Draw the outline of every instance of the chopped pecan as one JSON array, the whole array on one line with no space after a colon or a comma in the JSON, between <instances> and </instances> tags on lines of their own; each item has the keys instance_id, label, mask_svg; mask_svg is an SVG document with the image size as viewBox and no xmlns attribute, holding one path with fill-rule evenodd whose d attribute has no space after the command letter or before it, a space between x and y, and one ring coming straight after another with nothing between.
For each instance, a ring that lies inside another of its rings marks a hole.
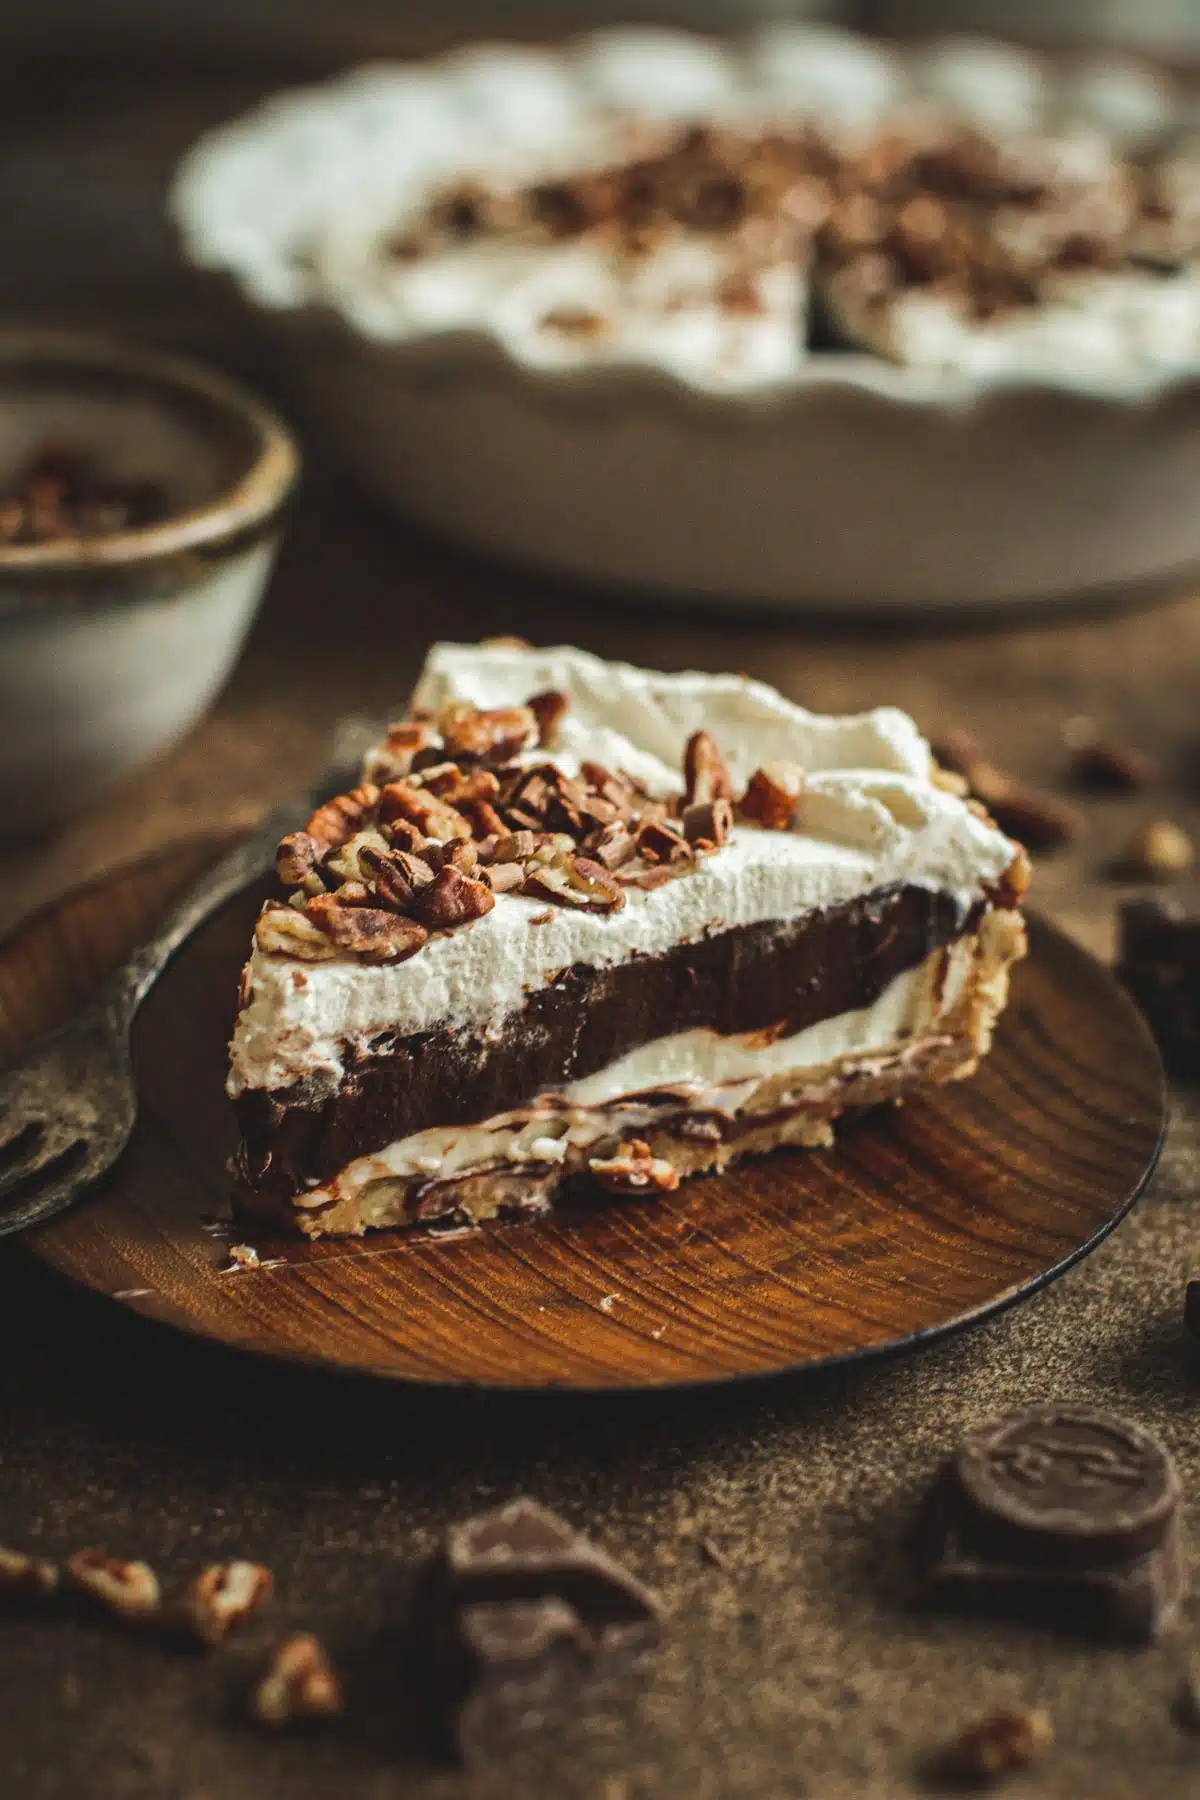
<instances>
[{"instance_id":1,"label":"chopped pecan","mask_svg":"<svg viewBox=\"0 0 1200 1800\"><path fill-rule=\"evenodd\" d=\"M687 743L684 754L684 775L687 804L705 803L722 799L732 801L734 794L733 783L726 765L712 737L707 731L701 730L692 734Z\"/></svg>"},{"instance_id":2,"label":"chopped pecan","mask_svg":"<svg viewBox=\"0 0 1200 1800\"><path fill-rule=\"evenodd\" d=\"M690 844L715 848L723 844L729 835L733 819L731 802L726 798L719 798L714 800L690 804L684 810L682 820L685 837Z\"/></svg>"},{"instance_id":3,"label":"chopped pecan","mask_svg":"<svg viewBox=\"0 0 1200 1800\"><path fill-rule=\"evenodd\" d=\"M405 820L419 829L425 836L439 840L470 835L470 826L466 818L451 805L427 790L402 782L392 782L383 789L380 798L380 819L386 822Z\"/></svg>"},{"instance_id":4,"label":"chopped pecan","mask_svg":"<svg viewBox=\"0 0 1200 1800\"><path fill-rule=\"evenodd\" d=\"M258 948L266 953L284 955L308 962L317 962L333 959L337 950L320 927L302 913L278 902L270 902L258 917L254 931L255 941Z\"/></svg>"},{"instance_id":5,"label":"chopped pecan","mask_svg":"<svg viewBox=\"0 0 1200 1800\"><path fill-rule=\"evenodd\" d=\"M789 829L804 782L804 773L799 765L784 761L771 761L755 770L740 804L741 815L768 829L783 830Z\"/></svg>"},{"instance_id":6,"label":"chopped pecan","mask_svg":"<svg viewBox=\"0 0 1200 1800\"><path fill-rule=\"evenodd\" d=\"M1055 797L1026 787L990 764L976 764L968 778L972 790L985 807L987 815L1002 830L1030 849L1051 849L1073 840L1083 827L1078 812Z\"/></svg>"},{"instance_id":7,"label":"chopped pecan","mask_svg":"<svg viewBox=\"0 0 1200 1800\"><path fill-rule=\"evenodd\" d=\"M370 962L387 963L403 961L417 952L425 942L428 934L421 924L390 911L367 907L340 907L332 895L314 897L306 905L305 914L330 940L338 949L350 952Z\"/></svg>"},{"instance_id":8,"label":"chopped pecan","mask_svg":"<svg viewBox=\"0 0 1200 1800\"><path fill-rule=\"evenodd\" d=\"M264 1566L247 1561L235 1560L206 1566L187 1583L174 1608L175 1617L185 1629L205 1644L214 1645L222 1641L229 1632L263 1607L271 1596L274 1586L272 1573Z\"/></svg>"},{"instance_id":9,"label":"chopped pecan","mask_svg":"<svg viewBox=\"0 0 1200 1800\"><path fill-rule=\"evenodd\" d=\"M605 826L585 841L587 853L609 870L615 870L630 860L637 853L637 846L633 836L623 821L617 820Z\"/></svg>"},{"instance_id":10,"label":"chopped pecan","mask_svg":"<svg viewBox=\"0 0 1200 1800\"><path fill-rule=\"evenodd\" d=\"M590 309L562 305L553 308L543 315L541 323L544 328L555 331L565 336L580 338L593 338L601 336L608 328L607 322L602 315Z\"/></svg>"},{"instance_id":11,"label":"chopped pecan","mask_svg":"<svg viewBox=\"0 0 1200 1800\"><path fill-rule=\"evenodd\" d=\"M495 800L500 791L500 781L490 769L478 768L466 777L458 770L456 780L440 791L449 804L464 810L478 803L489 803Z\"/></svg>"},{"instance_id":12,"label":"chopped pecan","mask_svg":"<svg viewBox=\"0 0 1200 1800\"><path fill-rule=\"evenodd\" d=\"M423 721L406 720L391 725L387 732L386 743L390 758L398 775L411 766L412 758L432 744L434 735L431 725Z\"/></svg>"},{"instance_id":13,"label":"chopped pecan","mask_svg":"<svg viewBox=\"0 0 1200 1800\"><path fill-rule=\"evenodd\" d=\"M1146 787L1155 779L1157 769L1153 759L1140 750L1097 739L1079 744L1074 751L1073 768L1075 779L1083 786L1115 792L1134 792Z\"/></svg>"},{"instance_id":14,"label":"chopped pecan","mask_svg":"<svg viewBox=\"0 0 1200 1800\"><path fill-rule=\"evenodd\" d=\"M412 771L408 784L443 797L448 789L462 783L464 774L456 761L442 760Z\"/></svg>"},{"instance_id":15,"label":"chopped pecan","mask_svg":"<svg viewBox=\"0 0 1200 1800\"><path fill-rule=\"evenodd\" d=\"M609 1158L590 1158L588 1164L589 1172L604 1189L612 1194L645 1196L650 1193L670 1192L679 1187L680 1175L671 1163L652 1155L648 1144L639 1139L630 1139L619 1144L615 1154Z\"/></svg>"},{"instance_id":16,"label":"chopped pecan","mask_svg":"<svg viewBox=\"0 0 1200 1800\"><path fill-rule=\"evenodd\" d=\"M635 835L635 844L638 853L651 863L671 863L686 860L693 854L689 844L677 826L664 820L644 819L637 829Z\"/></svg>"},{"instance_id":17,"label":"chopped pecan","mask_svg":"<svg viewBox=\"0 0 1200 1800\"><path fill-rule=\"evenodd\" d=\"M472 878L452 864L447 864L440 871L431 885L421 890L415 902L415 910L428 929L451 929L483 916L495 906L494 893L485 881Z\"/></svg>"},{"instance_id":18,"label":"chopped pecan","mask_svg":"<svg viewBox=\"0 0 1200 1800\"><path fill-rule=\"evenodd\" d=\"M49 1595L59 1586L59 1570L53 1562L31 1555L0 1547L0 1595Z\"/></svg>"},{"instance_id":19,"label":"chopped pecan","mask_svg":"<svg viewBox=\"0 0 1200 1800\"><path fill-rule=\"evenodd\" d=\"M1134 879L1169 881L1187 873L1196 858L1191 837L1179 826L1167 820L1158 820L1136 832L1118 859L1117 871Z\"/></svg>"},{"instance_id":20,"label":"chopped pecan","mask_svg":"<svg viewBox=\"0 0 1200 1800\"><path fill-rule=\"evenodd\" d=\"M426 836L408 819L396 818L381 824L381 833L393 846L405 851L421 855L427 842Z\"/></svg>"},{"instance_id":21,"label":"chopped pecan","mask_svg":"<svg viewBox=\"0 0 1200 1800\"><path fill-rule=\"evenodd\" d=\"M383 851L387 849L387 841L377 829L369 828L355 834L343 844L335 848L326 855L323 866L325 871L342 881L358 881L366 878L360 862L361 854L368 848Z\"/></svg>"},{"instance_id":22,"label":"chopped pecan","mask_svg":"<svg viewBox=\"0 0 1200 1800\"><path fill-rule=\"evenodd\" d=\"M568 696L557 690L547 690L530 697L527 704L537 723L539 744L546 747L553 747L558 726L569 708Z\"/></svg>"},{"instance_id":23,"label":"chopped pecan","mask_svg":"<svg viewBox=\"0 0 1200 1800\"><path fill-rule=\"evenodd\" d=\"M1031 1766L1052 1742L1053 1732L1049 1716L1044 1710L1021 1707L997 1712L966 1730L945 1749L939 1759L942 1773L950 1779L978 1784L994 1781L1004 1775Z\"/></svg>"},{"instance_id":24,"label":"chopped pecan","mask_svg":"<svg viewBox=\"0 0 1200 1800\"><path fill-rule=\"evenodd\" d=\"M143 1561L120 1559L93 1547L73 1554L64 1566L64 1575L70 1585L121 1617L130 1620L141 1620L158 1614L161 1608L161 1591L155 1572Z\"/></svg>"},{"instance_id":25,"label":"chopped pecan","mask_svg":"<svg viewBox=\"0 0 1200 1800\"><path fill-rule=\"evenodd\" d=\"M324 886L318 866L318 859L322 847L306 832L295 832L284 837L278 846L275 865L279 880L286 886L298 887L310 894L322 892Z\"/></svg>"},{"instance_id":26,"label":"chopped pecan","mask_svg":"<svg viewBox=\"0 0 1200 1800\"><path fill-rule=\"evenodd\" d=\"M595 794L616 806L619 813L626 814L632 811L637 794L634 784L623 773L615 773L595 761L585 760L581 763L581 774Z\"/></svg>"},{"instance_id":27,"label":"chopped pecan","mask_svg":"<svg viewBox=\"0 0 1200 1800\"><path fill-rule=\"evenodd\" d=\"M621 877L626 883L647 891L659 888L676 879L683 870L679 864L669 865L664 864Z\"/></svg>"},{"instance_id":28,"label":"chopped pecan","mask_svg":"<svg viewBox=\"0 0 1200 1800\"><path fill-rule=\"evenodd\" d=\"M343 844L371 821L380 798L379 789L368 784L331 799L313 814L304 828L305 834L316 841L323 853Z\"/></svg>"},{"instance_id":29,"label":"chopped pecan","mask_svg":"<svg viewBox=\"0 0 1200 1800\"><path fill-rule=\"evenodd\" d=\"M479 710L467 704L454 703L444 708L437 722L449 756L506 762L536 741L538 733L537 719L528 706Z\"/></svg>"},{"instance_id":30,"label":"chopped pecan","mask_svg":"<svg viewBox=\"0 0 1200 1800\"><path fill-rule=\"evenodd\" d=\"M408 911L416 893L434 879L434 872L423 859L406 851L394 848L381 850L366 846L360 854L361 866L373 886L379 900L401 912Z\"/></svg>"},{"instance_id":31,"label":"chopped pecan","mask_svg":"<svg viewBox=\"0 0 1200 1800\"><path fill-rule=\"evenodd\" d=\"M461 808L469 820L473 833L477 840L488 838L498 838L507 835L507 827L497 811L487 800L461 802Z\"/></svg>"},{"instance_id":32,"label":"chopped pecan","mask_svg":"<svg viewBox=\"0 0 1200 1800\"><path fill-rule=\"evenodd\" d=\"M522 866L515 862L495 862L487 867L484 877L494 893L502 893L511 891L521 886L525 878Z\"/></svg>"},{"instance_id":33,"label":"chopped pecan","mask_svg":"<svg viewBox=\"0 0 1200 1800\"><path fill-rule=\"evenodd\" d=\"M476 846L472 838L454 838L442 845L442 867L452 866L464 874L470 875L474 873L479 860Z\"/></svg>"},{"instance_id":34,"label":"chopped pecan","mask_svg":"<svg viewBox=\"0 0 1200 1800\"><path fill-rule=\"evenodd\" d=\"M500 837L495 847L494 860L498 863L522 863L532 857L538 846L536 833L531 830L521 830Z\"/></svg>"},{"instance_id":35,"label":"chopped pecan","mask_svg":"<svg viewBox=\"0 0 1200 1800\"><path fill-rule=\"evenodd\" d=\"M626 897L620 885L605 867L582 856L559 852L549 863L527 871L524 890L529 897L552 900L564 905L585 910L609 913L621 910L626 905Z\"/></svg>"},{"instance_id":36,"label":"chopped pecan","mask_svg":"<svg viewBox=\"0 0 1200 1800\"><path fill-rule=\"evenodd\" d=\"M339 1681L319 1640L309 1634L298 1633L286 1638L275 1649L269 1666L253 1695L252 1710L259 1722L274 1726L322 1720L338 1716L342 1710L342 1695Z\"/></svg>"}]
</instances>

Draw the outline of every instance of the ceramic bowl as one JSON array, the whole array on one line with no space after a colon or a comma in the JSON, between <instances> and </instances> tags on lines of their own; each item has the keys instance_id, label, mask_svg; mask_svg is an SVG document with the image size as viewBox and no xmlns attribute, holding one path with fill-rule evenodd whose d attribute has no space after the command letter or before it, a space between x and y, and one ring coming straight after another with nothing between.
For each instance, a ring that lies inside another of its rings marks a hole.
<instances>
[{"instance_id":1,"label":"ceramic bowl","mask_svg":"<svg viewBox=\"0 0 1200 1800\"><path fill-rule=\"evenodd\" d=\"M184 162L172 203L191 260L228 273L290 348L298 405L376 496L489 552L672 599L894 613L1032 603L1168 581L1200 565L1200 291L1193 273L1179 288L1194 338L1148 329L1137 353L1072 360L1056 351L1029 367L904 367L867 355L810 349L785 327L780 355L720 362L703 331L644 342L574 342L552 355L512 297L465 302L388 255L398 216L451 180L479 172L543 171L627 119L824 118L853 129L922 106L1005 131L1066 124L1137 150L1147 138L1189 123L1187 91L1142 67L1084 58L1067 67L1000 43L954 40L902 51L826 28L777 26L729 43L660 30L602 32L544 51L480 45L420 67L380 65L276 100L202 141Z\"/></svg>"},{"instance_id":2,"label":"ceramic bowl","mask_svg":"<svg viewBox=\"0 0 1200 1800\"><path fill-rule=\"evenodd\" d=\"M0 546L0 835L8 840L42 831L88 805L101 790L168 749L200 717L231 670L258 607L281 533L282 510L297 477L298 457L287 430L268 409L223 377L176 358L73 334L2 331L0 338L0 495L47 443L91 455L108 479L151 479L164 491L166 515L160 522L88 536Z\"/></svg>"}]
</instances>

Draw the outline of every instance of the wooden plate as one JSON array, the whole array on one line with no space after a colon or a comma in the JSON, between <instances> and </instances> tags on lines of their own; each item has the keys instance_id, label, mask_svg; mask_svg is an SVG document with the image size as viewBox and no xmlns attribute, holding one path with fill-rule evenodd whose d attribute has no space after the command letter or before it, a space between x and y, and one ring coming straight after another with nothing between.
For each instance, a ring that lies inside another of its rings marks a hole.
<instances>
[{"instance_id":1,"label":"wooden plate","mask_svg":"<svg viewBox=\"0 0 1200 1800\"><path fill-rule=\"evenodd\" d=\"M224 1166L234 1139L222 1081L236 982L260 897L244 894L187 946L147 1004L137 1033L142 1115L128 1155L95 1195L30 1238L34 1253L65 1274L150 1316L222 1342L272 1355L422 1382L525 1389L626 1390L782 1372L892 1349L962 1325L1035 1290L1081 1256L1119 1221L1153 1170L1165 1121L1161 1067L1146 1028L1111 976L1062 935L1038 921L994 1050L976 1079L846 1126L833 1152L782 1152L648 1203L611 1204L441 1241L390 1233L308 1246L249 1233L267 1267L229 1272L226 1243L211 1228L225 1201ZM65 1015L103 971L137 940L215 847L190 843L77 892L38 916L0 948L0 1058Z\"/></svg>"}]
</instances>

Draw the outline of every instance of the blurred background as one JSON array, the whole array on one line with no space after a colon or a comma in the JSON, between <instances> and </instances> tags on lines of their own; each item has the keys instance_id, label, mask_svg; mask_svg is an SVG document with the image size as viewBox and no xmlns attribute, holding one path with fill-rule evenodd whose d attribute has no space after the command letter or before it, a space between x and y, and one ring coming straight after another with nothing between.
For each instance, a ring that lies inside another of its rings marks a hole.
<instances>
[{"instance_id":1,"label":"blurred background","mask_svg":"<svg viewBox=\"0 0 1200 1800\"><path fill-rule=\"evenodd\" d=\"M189 289L160 200L170 169L201 130L289 82L319 78L365 59L430 52L479 35L546 38L599 24L654 21L732 30L775 19L824 19L897 34L987 31L1056 44L1105 42L1159 53L1184 66L1200 57L1200 0L845 0L646 0L638 6L586 0L281 0L39 0L38 4L0 6L0 205L7 245L0 273L0 314L97 318L101 312L163 332L162 302L167 289L176 309L170 335L177 340L204 336L208 293L198 316L182 305Z\"/></svg>"}]
</instances>

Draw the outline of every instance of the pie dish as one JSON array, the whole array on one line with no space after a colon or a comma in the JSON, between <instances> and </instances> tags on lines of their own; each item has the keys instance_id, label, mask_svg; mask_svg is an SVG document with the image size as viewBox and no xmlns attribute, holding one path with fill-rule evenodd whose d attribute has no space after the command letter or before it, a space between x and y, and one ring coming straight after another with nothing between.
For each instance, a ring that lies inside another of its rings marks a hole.
<instances>
[{"instance_id":1,"label":"pie dish","mask_svg":"<svg viewBox=\"0 0 1200 1800\"><path fill-rule=\"evenodd\" d=\"M375 68L282 100L198 145L181 171L172 203L193 261L228 271L285 333L312 420L380 496L493 552L663 593L872 607L994 603L1164 578L1200 559L1200 529L1188 500L1200 471L1196 418L1200 285L1195 271L1200 195L1183 98L1141 70L1123 77L1139 106L1121 109L1121 71L1068 71L995 43L948 43L905 54L826 29L790 27L730 45L663 31L604 32L546 52L481 46L420 68Z\"/></svg>"},{"instance_id":2,"label":"pie dish","mask_svg":"<svg viewBox=\"0 0 1200 1800\"><path fill-rule=\"evenodd\" d=\"M413 1223L458 1228L501 1215L539 1213L578 1179L620 1196L647 1197L738 1158L788 1145L827 1145L839 1115L971 1074L986 1051L1025 937L1019 905L1029 877L1026 856L938 769L911 719L890 708L845 718L812 715L747 677L655 674L569 650L498 644L433 648L406 718L365 758L362 786L329 802L281 844L277 869L291 896L265 904L243 980L228 1081L242 1131L241 1204L314 1238Z\"/></svg>"}]
</instances>

